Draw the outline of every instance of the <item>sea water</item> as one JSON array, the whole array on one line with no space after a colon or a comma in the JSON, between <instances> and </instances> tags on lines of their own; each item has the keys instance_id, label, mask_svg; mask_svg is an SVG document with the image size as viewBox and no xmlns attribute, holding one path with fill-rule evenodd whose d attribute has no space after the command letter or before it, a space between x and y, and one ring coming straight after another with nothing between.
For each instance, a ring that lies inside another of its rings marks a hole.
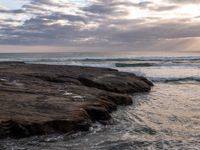
<instances>
[{"instance_id":1,"label":"sea water","mask_svg":"<svg viewBox=\"0 0 200 150\"><path fill-rule=\"evenodd\" d=\"M147 77L149 80L153 81L155 85L150 93L140 93L132 94L134 104L127 107L119 107L118 111L112 113L113 118L110 124L106 125L102 125L95 122L88 132L81 132L71 135L55 135L39 136L15 140L17 139L5 139L0 141L0 149L4 150L90 150L154 150L158 149L187 150L196 150L200 149L200 58L197 54L191 55L187 54L181 55L167 55L169 56L155 55L136 55L132 53L52 53L50 54L45 53L41 54L0 54L0 61L24 61L27 63L48 64L61 65L77 65L99 67L105 67L114 68L126 72L130 72Z\"/></svg>"}]
</instances>

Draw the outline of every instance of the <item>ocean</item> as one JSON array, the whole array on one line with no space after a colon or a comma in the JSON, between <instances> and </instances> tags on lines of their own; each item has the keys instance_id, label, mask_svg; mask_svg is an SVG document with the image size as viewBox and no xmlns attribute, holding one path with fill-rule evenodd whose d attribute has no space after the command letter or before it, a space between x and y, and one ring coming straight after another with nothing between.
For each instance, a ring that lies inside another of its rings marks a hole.
<instances>
[{"instance_id":1,"label":"ocean","mask_svg":"<svg viewBox=\"0 0 200 150\"><path fill-rule=\"evenodd\" d=\"M137 93L132 95L134 103L133 105L126 107L120 107L116 112L112 113L113 118L109 125L102 125L95 122L88 132L81 132L71 135L58 135L38 136L16 140L14 139L6 139L0 141L0 149L4 150L80 150L147 150L169 150L196 150L200 149L200 55L194 54L186 54L176 55L178 54L164 56L160 55L150 55L130 53L80 53L64 53L10 54L0 54L0 61L23 61L27 63L52 64L57 65L76 65L98 67L105 67L117 69L120 71L129 72L144 76L151 80L155 85L150 93Z\"/></svg>"}]
</instances>

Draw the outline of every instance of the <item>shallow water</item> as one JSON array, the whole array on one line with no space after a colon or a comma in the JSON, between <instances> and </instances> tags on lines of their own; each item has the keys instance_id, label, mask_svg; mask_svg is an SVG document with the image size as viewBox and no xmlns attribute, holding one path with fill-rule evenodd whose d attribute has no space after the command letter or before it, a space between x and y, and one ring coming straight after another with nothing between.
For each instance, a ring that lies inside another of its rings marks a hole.
<instances>
[{"instance_id":1,"label":"shallow water","mask_svg":"<svg viewBox=\"0 0 200 150\"><path fill-rule=\"evenodd\" d=\"M40 149L47 150L62 150L67 149L74 150L78 149L89 150L97 149L101 150L132 149L174 149L186 150L191 149L200 149L200 99L199 101L200 93L200 87L198 82L180 82L178 83L170 83L166 84L160 83L156 84L151 93L141 94L135 94L133 97L134 105L127 107L120 107L119 110L113 113L113 119L110 125L103 126L97 123L92 127L89 132L79 133L70 136L66 135L54 135L37 137L27 138L19 140L5 140L0 142L0 148L10 150L14 149L19 150L25 149L36 150Z\"/></svg>"},{"instance_id":2,"label":"shallow water","mask_svg":"<svg viewBox=\"0 0 200 150\"><path fill-rule=\"evenodd\" d=\"M104 66L118 69L122 71L133 72L137 74L146 76L155 83L155 85L150 93L136 94L132 95L134 102L133 106L123 107L119 107L118 111L112 113L113 119L107 126L96 123L92 126L88 132L81 132L71 135L52 135L27 138L18 140L8 139L0 141L0 149L4 150L67 150L65 149L74 150L134 150L132 149L141 150L171 149L174 150L193 150L200 149L200 81L200 61L199 57L170 57L158 58L154 57L142 58L126 58L110 59L96 58L91 60L85 59L75 58L75 60L70 60L66 58L62 60L48 58L48 61L33 61L36 63L59 64L71 64L75 62L80 65L98 66L100 67ZM154 63L157 65L149 66L130 66L116 67L114 63Z\"/></svg>"}]
</instances>

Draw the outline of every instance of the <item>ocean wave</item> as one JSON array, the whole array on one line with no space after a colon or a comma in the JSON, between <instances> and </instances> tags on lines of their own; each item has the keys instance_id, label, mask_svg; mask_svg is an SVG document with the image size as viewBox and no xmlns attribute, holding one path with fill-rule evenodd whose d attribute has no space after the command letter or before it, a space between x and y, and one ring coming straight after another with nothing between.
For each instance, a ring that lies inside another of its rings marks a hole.
<instances>
[{"instance_id":1,"label":"ocean wave","mask_svg":"<svg viewBox=\"0 0 200 150\"><path fill-rule=\"evenodd\" d=\"M197 57L193 56L195 57L58 57L52 58L54 57L44 58L33 58L36 62L37 60L44 61L49 61L54 60L61 61L65 60L72 61L83 61L94 62L111 61L142 61L171 61L175 63L179 63L181 61L191 61L189 60L196 61L200 61L200 57L196 56Z\"/></svg>"},{"instance_id":2,"label":"ocean wave","mask_svg":"<svg viewBox=\"0 0 200 150\"><path fill-rule=\"evenodd\" d=\"M165 78L161 78L157 77L159 78L155 77L157 78L151 77L149 77L150 80L154 82L166 82L164 83L170 82L174 82L189 81L193 81L200 82L200 77L182 77L178 78L180 77Z\"/></svg>"},{"instance_id":3,"label":"ocean wave","mask_svg":"<svg viewBox=\"0 0 200 150\"><path fill-rule=\"evenodd\" d=\"M188 56L186 57L100 57L84 58L75 58L72 60L88 61L96 62L101 61L173 61L175 64L177 60L177 63L179 63L179 61L191 61L189 60L196 61L200 61L200 57L198 56Z\"/></svg>"},{"instance_id":4,"label":"ocean wave","mask_svg":"<svg viewBox=\"0 0 200 150\"><path fill-rule=\"evenodd\" d=\"M115 66L120 68L125 67L200 67L200 63L164 63L160 62L156 63L147 62L141 63L136 62L134 63L115 63Z\"/></svg>"},{"instance_id":5,"label":"ocean wave","mask_svg":"<svg viewBox=\"0 0 200 150\"><path fill-rule=\"evenodd\" d=\"M158 64L152 63L115 63L115 66L118 67L148 67L155 66Z\"/></svg>"},{"instance_id":6,"label":"ocean wave","mask_svg":"<svg viewBox=\"0 0 200 150\"><path fill-rule=\"evenodd\" d=\"M132 61L152 61L165 62L170 61L168 62L176 63L193 62L200 61L200 56L196 56L178 57L122 57L108 57L110 56L104 57L87 57L79 56L81 57L71 56L72 57L66 56L60 56L58 57L54 56L52 58L52 55L48 56L45 55L44 57L40 56L37 56L37 57L33 55L33 57L27 56L26 58L25 56L21 57L11 57L11 56L7 58L1 57L0 56L0 61L7 60L18 60L25 61L38 62L36 61L43 62L48 62L55 61L53 62L68 61L75 61L92 62L96 62L113 61L117 62Z\"/></svg>"}]
</instances>

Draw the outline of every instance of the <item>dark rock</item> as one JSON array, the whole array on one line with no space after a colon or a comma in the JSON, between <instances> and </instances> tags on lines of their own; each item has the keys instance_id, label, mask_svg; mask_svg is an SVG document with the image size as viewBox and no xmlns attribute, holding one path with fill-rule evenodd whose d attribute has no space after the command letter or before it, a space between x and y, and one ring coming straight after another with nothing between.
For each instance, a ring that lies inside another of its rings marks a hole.
<instances>
[{"instance_id":1,"label":"dark rock","mask_svg":"<svg viewBox=\"0 0 200 150\"><path fill-rule=\"evenodd\" d=\"M0 62L0 103L1 107L0 112L0 138L13 137L17 137L17 138L35 135L39 135L55 133L68 133L77 131L88 130L93 121L105 122L111 118L110 113L115 110L116 110L118 105L128 105L132 104L132 98L128 94L138 92L148 92L153 84L144 77L137 77L136 75L129 73L119 72L113 69L105 68L82 67L78 66L64 66L31 64L27 64L20 62Z\"/></svg>"}]
</instances>

